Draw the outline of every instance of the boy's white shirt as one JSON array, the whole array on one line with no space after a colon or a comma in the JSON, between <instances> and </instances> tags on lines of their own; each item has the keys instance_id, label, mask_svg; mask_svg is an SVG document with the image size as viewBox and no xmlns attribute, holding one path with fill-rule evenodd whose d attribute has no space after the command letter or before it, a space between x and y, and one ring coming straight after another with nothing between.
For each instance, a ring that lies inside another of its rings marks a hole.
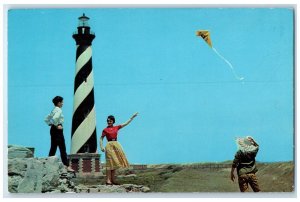
<instances>
[{"instance_id":1,"label":"boy's white shirt","mask_svg":"<svg viewBox=\"0 0 300 202\"><path fill-rule=\"evenodd\" d=\"M62 125L64 121L64 117L62 113L62 109L58 107L55 107L51 112L50 114L46 116L45 121L47 125L54 125L56 126L61 124Z\"/></svg>"}]
</instances>

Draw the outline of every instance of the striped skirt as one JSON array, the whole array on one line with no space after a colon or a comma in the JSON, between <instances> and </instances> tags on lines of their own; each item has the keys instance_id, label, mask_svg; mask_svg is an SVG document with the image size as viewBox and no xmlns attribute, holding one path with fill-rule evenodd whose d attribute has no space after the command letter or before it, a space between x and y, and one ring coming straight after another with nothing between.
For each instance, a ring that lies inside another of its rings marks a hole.
<instances>
[{"instance_id":1,"label":"striped skirt","mask_svg":"<svg viewBox=\"0 0 300 202\"><path fill-rule=\"evenodd\" d=\"M129 167L129 164L124 152L121 145L116 141L112 141L108 142L105 148L106 164L106 169L109 170L114 170L120 168L125 168Z\"/></svg>"}]
</instances>

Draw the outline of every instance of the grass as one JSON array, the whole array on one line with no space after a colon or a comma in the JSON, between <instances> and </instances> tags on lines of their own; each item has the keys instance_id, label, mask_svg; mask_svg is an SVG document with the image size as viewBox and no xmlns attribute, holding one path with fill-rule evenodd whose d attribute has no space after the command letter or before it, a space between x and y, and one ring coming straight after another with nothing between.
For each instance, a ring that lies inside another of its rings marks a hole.
<instances>
[{"instance_id":1,"label":"grass","mask_svg":"<svg viewBox=\"0 0 300 202\"><path fill-rule=\"evenodd\" d=\"M131 173L136 174L136 177L125 178L116 178L122 184L134 184L148 186L152 192L178 193L204 192L239 192L237 177L234 183L230 178L230 168L194 168L177 164L173 165L154 167L144 170L131 170ZM257 175L262 192L290 192L294 191L294 186L295 182L294 177L294 162L281 162L279 163L257 163L258 171ZM104 179L98 181L95 183L104 183ZM252 192L251 188L249 191Z\"/></svg>"},{"instance_id":2,"label":"grass","mask_svg":"<svg viewBox=\"0 0 300 202\"><path fill-rule=\"evenodd\" d=\"M167 181L161 188L160 192L229 192L238 191L236 186L230 181L229 174L228 172L212 170L208 169L204 169L196 168L198 169L188 168L176 173L170 178Z\"/></svg>"}]
</instances>

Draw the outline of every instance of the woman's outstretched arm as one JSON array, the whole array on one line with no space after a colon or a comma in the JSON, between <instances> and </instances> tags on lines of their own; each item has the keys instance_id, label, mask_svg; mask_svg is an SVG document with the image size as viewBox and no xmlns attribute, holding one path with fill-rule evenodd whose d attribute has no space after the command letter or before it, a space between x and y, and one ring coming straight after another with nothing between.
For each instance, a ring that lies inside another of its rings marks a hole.
<instances>
[{"instance_id":1,"label":"woman's outstretched arm","mask_svg":"<svg viewBox=\"0 0 300 202\"><path fill-rule=\"evenodd\" d=\"M122 128L128 125L138 114L138 112L135 112L137 113L133 114L131 118L126 122L122 124L121 123L121 128Z\"/></svg>"}]
</instances>

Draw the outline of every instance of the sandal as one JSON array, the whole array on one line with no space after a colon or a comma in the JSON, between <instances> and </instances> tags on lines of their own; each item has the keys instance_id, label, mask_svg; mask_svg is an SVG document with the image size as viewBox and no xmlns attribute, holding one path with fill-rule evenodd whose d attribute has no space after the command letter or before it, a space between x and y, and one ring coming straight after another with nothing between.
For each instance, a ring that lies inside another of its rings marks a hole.
<instances>
[{"instance_id":1,"label":"sandal","mask_svg":"<svg viewBox=\"0 0 300 202\"><path fill-rule=\"evenodd\" d=\"M110 183L106 182L106 185L113 185L113 183Z\"/></svg>"},{"instance_id":2,"label":"sandal","mask_svg":"<svg viewBox=\"0 0 300 202\"><path fill-rule=\"evenodd\" d=\"M120 183L114 182L111 184L116 185L120 185Z\"/></svg>"},{"instance_id":3,"label":"sandal","mask_svg":"<svg viewBox=\"0 0 300 202\"><path fill-rule=\"evenodd\" d=\"M67 169L67 172L75 172L75 170L74 170L70 167L65 168Z\"/></svg>"}]
</instances>

